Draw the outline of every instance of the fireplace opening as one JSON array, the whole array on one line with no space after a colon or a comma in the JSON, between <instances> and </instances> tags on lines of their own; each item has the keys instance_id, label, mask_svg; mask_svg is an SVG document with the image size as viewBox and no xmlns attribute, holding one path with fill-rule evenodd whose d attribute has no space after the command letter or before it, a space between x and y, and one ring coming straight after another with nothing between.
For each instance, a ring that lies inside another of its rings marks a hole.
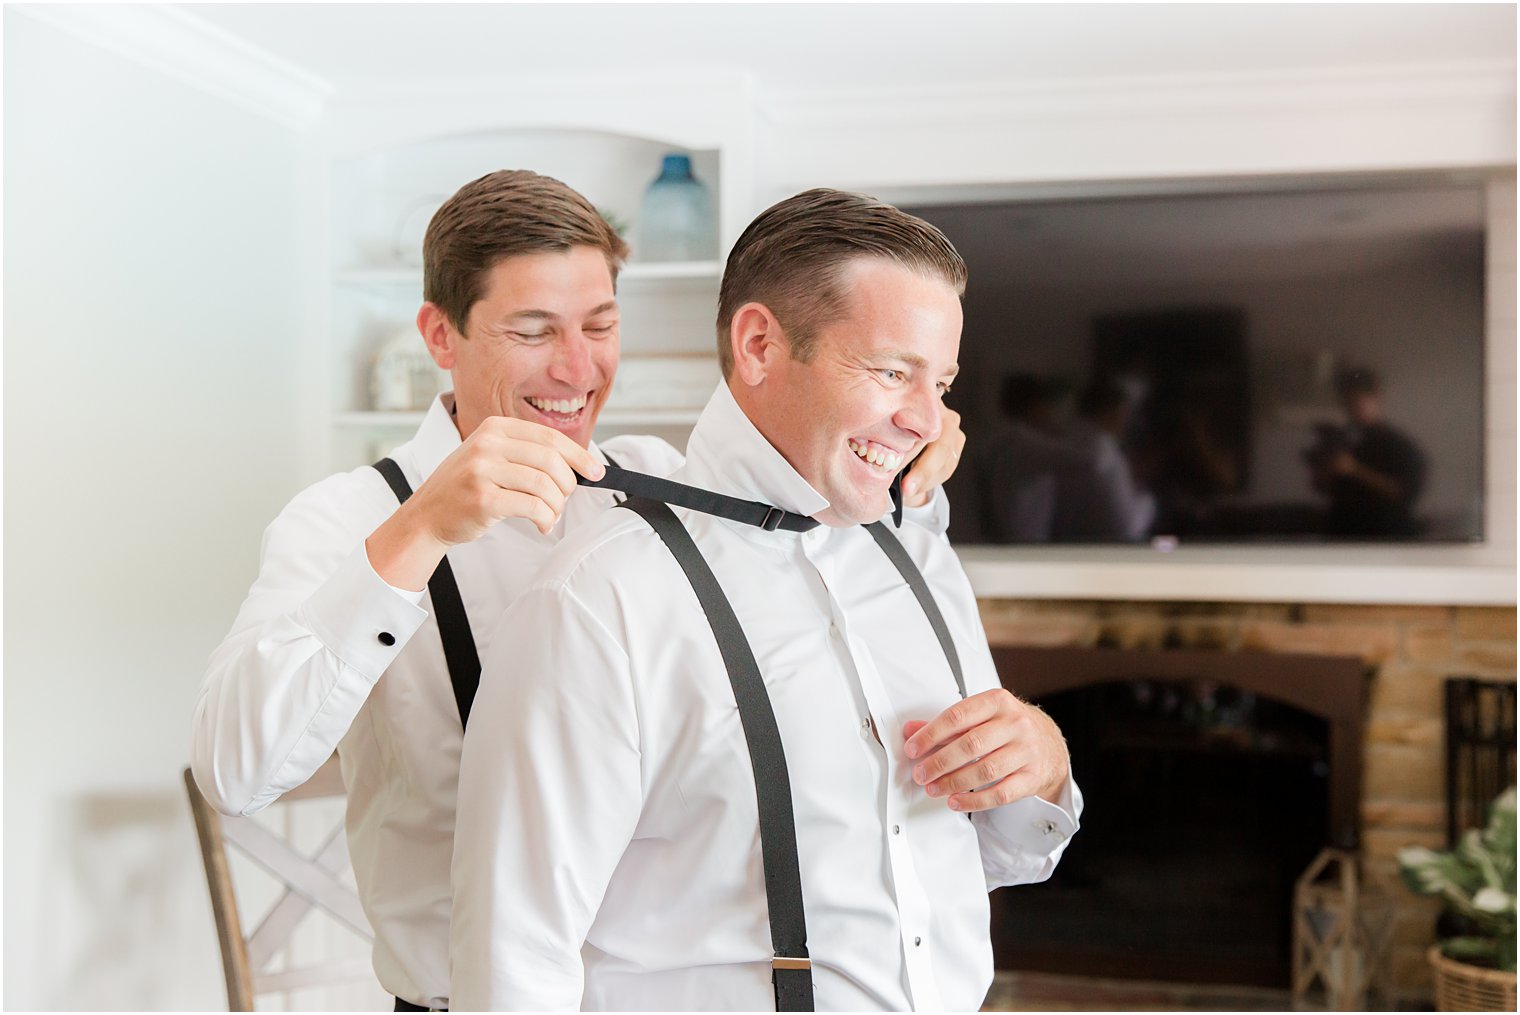
<instances>
[{"instance_id":1,"label":"fireplace opening","mask_svg":"<svg viewBox=\"0 0 1520 1015\"><path fill-rule=\"evenodd\" d=\"M1356 660L1188 651L996 649L1004 684L1044 707L1063 728L1087 803L1081 827L1050 882L994 894L992 933L998 968L1079 975L1288 988L1291 962L1291 910L1294 881L1325 844L1355 844L1360 708L1367 674Z\"/></svg>"}]
</instances>

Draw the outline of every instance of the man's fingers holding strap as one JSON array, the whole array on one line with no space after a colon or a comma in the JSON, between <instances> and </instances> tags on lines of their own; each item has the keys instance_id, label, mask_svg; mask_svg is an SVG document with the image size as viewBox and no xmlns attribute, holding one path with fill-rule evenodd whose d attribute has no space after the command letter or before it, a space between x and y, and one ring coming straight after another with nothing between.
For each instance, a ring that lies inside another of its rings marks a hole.
<instances>
[{"instance_id":1,"label":"man's fingers holding strap","mask_svg":"<svg viewBox=\"0 0 1520 1015\"><path fill-rule=\"evenodd\" d=\"M481 436L482 465L498 486L511 487L507 479L512 466L523 466L542 472L555 483L567 497L576 487L575 471L559 446L548 442L535 432L530 432L526 438L499 431Z\"/></svg>"},{"instance_id":2,"label":"man's fingers holding strap","mask_svg":"<svg viewBox=\"0 0 1520 1015\"><path fill-rule=\"evenodd\" d=\"M503 420L503 432L516 439L534 442L551 450L573 470L591 479L600 479L605 473L605 468L590 451L555 429L539 424L507 417L498 417ZM570 489L575 485L572 478Z\"/></svg>"},{"instance_id":3,"label":"man's fingers holding strap","mask_svg":"<svg viewBox=\"0 0 1520 1015\"><path fill-rule=\"evenodd\" d=\"M568 495L558 478L534 466L520 463L508 463L497 478L497 486L506 491L515 491L529 495L541 501L557 516L563 511Z\"/></svg>"},{"instance_id":4,"label":"man's fingers holding strap","mask_svg":"<svg viewBox=\"0 0 1520 1015\"><path fill-rule=\"evenodd\" d=\"M519 517L528 519L538 528L541 533L547 535L557 522L559 513L541 498L518 490L502 490L497 500L500 517Z\"/></svg>"}]
</instances>

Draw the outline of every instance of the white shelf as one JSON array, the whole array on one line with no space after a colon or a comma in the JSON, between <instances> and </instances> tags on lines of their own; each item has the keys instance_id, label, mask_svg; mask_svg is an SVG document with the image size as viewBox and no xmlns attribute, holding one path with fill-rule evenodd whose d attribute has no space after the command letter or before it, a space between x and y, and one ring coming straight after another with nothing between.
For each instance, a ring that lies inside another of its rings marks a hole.
<instances>
[{"instance_id":1,"label":"white shelf","mask_svg":"<svg viewBox=\"0 0 1520 1015\"><path fill-rule=\"evenodd\" d=\"M721 279L723 267L722 261L707 261L657 262L631 262L625 265L619 275L619 281L710 280L717 281Z\"/></svg>"},{"instance_id":2,"label":"white shelf","mask_svg":"<svg viewBox=\"0 0 1520 1015\"><path fill-rule=\"evenodd\" d=\"M603 411L598 418L598 427L665 426L690 426L695 424L702 411L701 407L688 408L660 409L651 408L647 409L629 408L625 409L609 408Z\"/></svg>"},{"instance_id":3,"label":"white shelf","mask_svg":"<svg viewBox=\"0 0 1520 1015\"><path fill-rule=\"evenodd\" d=\"M425 415L425 411L376 411L356 410L339 412L334 417L335 424L339 427L376 429L405 428L414 429L419 426Z\"/></svg>"},{"instance_id":4,"label":"white shelf","mask_svg":"<svg viewBox=\"0 0 1520 1015\"><path fill-rule=\"evenodd\" d=\"M668 281L717 281L721 279L723 266L721 261L628 263L619 274L619 283L663 282ZM342 285L366 288L407 288L420 293L423 281L422 268L413 266L389 266L339 269L336 273L336 281Z\"/></svg>"},{"instance_id":5,"label":"white shelf","mask_svg":"<svg viewBox=\"0 0 1520 1015\"><path fill-rule=\"evenodd\" d=\"M702 407L682 408L609 408L598 417L598 426L628 427L633 426L694 426ZM337 426L350 429L414 429L419 426L424 416L424 411L376 411L355 410L338 412L333 419Z\"/></svg>"},{"instance_id":6,"label":"white shelf","mask_svg":"<svg viewBox=\"0 0 1520 1015\"><path fill-rule=\"evenodd\" d=\"M420 293L423 281L422 268L407 266L390 266L388 267L348 268L337 271L335 277L337 282L343 285L366 288L381 287L406 287Z\"/></svg>"}]
</instances>

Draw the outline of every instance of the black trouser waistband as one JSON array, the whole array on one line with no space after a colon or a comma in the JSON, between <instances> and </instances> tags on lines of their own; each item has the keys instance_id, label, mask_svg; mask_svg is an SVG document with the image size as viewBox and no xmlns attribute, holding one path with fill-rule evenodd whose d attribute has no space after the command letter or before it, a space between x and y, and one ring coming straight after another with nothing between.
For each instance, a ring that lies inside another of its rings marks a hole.
<instances>
[{"instance_id":1,"label":"black trouser waistband","mask_svg":"<svg viewBox=\"0 0 1520 1015\"><path fill-rule=\"evenodd\" d=\"M448 1011L448 1009L432 1009L419 1006L398 997L395 1000L394 1012L418 1012L441 1011Z\"/></svg>"}]
</instances>

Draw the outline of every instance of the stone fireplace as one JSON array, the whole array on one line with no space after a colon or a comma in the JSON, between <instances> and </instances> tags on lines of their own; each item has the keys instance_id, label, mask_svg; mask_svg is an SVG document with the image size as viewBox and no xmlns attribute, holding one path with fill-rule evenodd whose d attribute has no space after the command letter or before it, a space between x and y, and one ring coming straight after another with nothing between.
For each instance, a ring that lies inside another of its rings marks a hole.
<instances>
[{"instance_id":1,"label":"stone fireplace","mask_svg":"<svg viewBox=\"0 0 1520 1015\"><path fill-rule=\"evenodd\" d=\"M1261 805L1218 809L1222 822L1299 806L1291 822L1265 824L1257 834L1283 837L1260 839L1238 831L1228 834L1284 868L1305 864L1320 844L1357 843L1369 878L1397 882L1396 849L1411 844L1445 846L1443 684L1450 675L1515 680L1515 609L1436 606L993 600L981 602L984 623L1005 680L1016 692L1066 710L1076 740L1094 743L1081 718L1105 711L1139 720L1135 771L1144 776L1147 764L1168 764L1187 793L1204 794L1211 778L1235 784L1262 778L1263 765L1281 779L1250 783ZM1087 968L1059 969L1062 948L1050 947L1041 965L1037 940L1025 939L1031 967L1093 975L1261 984L1274 976L1272 962L1257 958L1208 965L1214 975L1194 975L1124 958L1135 950L1123 945L1109 954L1109 969L1095 950ZM1398 900L1394 988L1414 1001L1429 989L1423 950L1432 942L1437 906L1394 886ZM1195 715L1186 726L1197 762L1147 760L1145 731L1177 739L1175 720L1189 707L1187 699L1170 712L1154 700L1157 693L1196 699L1201 693L1222 708L1245 712L1263 728L1249 733L1231 719L1200 732ZM1069 877L1068 898L1079 898L1083 878L1099 878L1075 853L1055 878ZM1253 876L1257 889L1284 890L1282 869ZM1286 746L1275 761L1263 761L1262 743ZM1268 938L1276 916L1262 913L1255 926ZM1134 805L1108 781L1115 809ZM1092 808L1106 805L1089 797L1090 822L1103 822ZM1235 894L1222 882L1210 889L1215 895ZM1230 751L1229 740L1254 748ZM1154 908L1152 926L1168 915ZM1130 743L1109 734L1105 744ZM1145 686L1116 690L1136 680Z\"/></svg>"},{"instance_id":2,"label":"stone fireplace","mask_svg":"<svg viewBox=\"0 0 1520 1015\"><path fill-rule=\"evenodd\" d=\"M1084 831L1067 852L1060 879L1002 896L994 912L993 939L1005 966L1077 974L1097 966L1130 978L1277 986L1290 979L1290 905L1294 879L1325 843L1354 850L1357 843L1362 724L1369 667L1354 657L1188 649L1056 648L1000 646L993 651L1003 681L1043 706L1064 729L1084 792L1102 804L1089 812Z\"/></svg>"}]
</instances>

